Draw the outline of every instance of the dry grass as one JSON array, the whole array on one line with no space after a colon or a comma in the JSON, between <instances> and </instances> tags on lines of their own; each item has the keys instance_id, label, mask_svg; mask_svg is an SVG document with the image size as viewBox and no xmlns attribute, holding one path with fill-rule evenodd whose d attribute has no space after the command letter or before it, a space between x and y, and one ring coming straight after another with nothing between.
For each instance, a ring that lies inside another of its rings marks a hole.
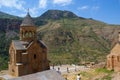
<instances>
[{"instance_id":1,"label":"dry grass","mask_svg":"<svg viewBox=\"0 0 120 80\"><path fill-rule=\"evenodd\" d=\"M64 77L68 79L66 80L76 80L76 77L79 72L81 75L81 79L84 80L111 80L112 71L111 73L111 71L107 71L106 69L95 70L97 69L91 69L87 71L70 72L70 73L63 74Z\"/></svg>"}]
</instances>

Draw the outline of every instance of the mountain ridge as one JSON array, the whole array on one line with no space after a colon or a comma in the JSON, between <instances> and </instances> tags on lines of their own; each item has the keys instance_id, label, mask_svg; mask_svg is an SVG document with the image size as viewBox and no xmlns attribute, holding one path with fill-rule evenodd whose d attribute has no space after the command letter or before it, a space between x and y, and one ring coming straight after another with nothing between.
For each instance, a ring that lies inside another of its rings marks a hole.
<instances>
[{"instance_id":1,"label":"mountain ridge","mask_svg":"<svg viewBox=\"0 0 120 80\"><path fill-rule=\"evenodd\" d=\"M77 15L70 11L66 10L58 10L50 9L52 10L48 10L39 16L35 17L33 17L34 20L39 19L41 20L46 19L54 19L52 20L56 19L67 18L74 18L87 19L94 20L96 19L91 18L87 18L81 17ZM7 19L5 18L10 19L18 19L22 20L24 18L22 17L13 15L0 11L0 19L5 19L3 18ZM104 21L97 20L95 21L99 21L102 22Z\"/></svg>"},{"instance_id":2,"label":"mountain ridge","mask_svg":"<svg viewBox=\"0 0 120 80\"><path fill-rule=\"evenodd\" d=\"M10 19L18 19L22 17L15 16L4 12L0 11L0 18L1 18L5 19L3 18Z\"/></svg>"},{"instance_id":3,"label":"mountain ridge","mask_svg":"<svg viewBox=\"0 0 120 80\"><path fill-rule=\"evenodd\" d=\"M37 26L37 32L38 38L43 40L48 47L48 53L49 51L48 57L51 62L52 65L52 63L59 64L71 64L73 63L80 64L83 62L98 62L105 61L107 55L118 40L118 33L120 29L120 25L110 25L106 23L89 18L91 19L80 17L71 12L65 11L60 12L60 10L55 10L57 11L51 10L46 11L48 12L42 13L44 14L33 19L34 21ZM0 63L7 65L8 57L8 51L11 40L15 39L19 39L19 30L22 19L18 19L0 18L0 39L1 37L0 44L0 55L3 57L0 57L1 60ZM55 17L54 15L55 13Z\"/></svg>"},{"instance_id":4,"label":"mountain ridge","mask_svg":"<svg viewBox=\"0 0 120 80\"><path fill-rule=\"evenodd\" d=\"M79 18L84 19L86 18L79 17L73 13L69 11L55 10L49 10L47 11L41 15L37 17L33 18L34 21L37 26L39 26L47 24L48 20L58 20L64 18ZM16 16L5 13L0 11L0 23L2 23L0 26L0 30L4 30L5 31L7 29L14 30L12 29L17 29L18 31L19 27L20 23L21 23L23 18L21 17ZM9 26L13 24L14 24L13 26Z\"/></svg>"},{"instance_id":5,"label":"mountain ridge","mask_svg":"<svg viewBox=\"0 0 120 80\"><path fill-rule=\"evenodd\" d=\"M40 16L38 16L42 19L55 19L68 18L77 18L79 17L72 12L64 10L65 11L59 10L49 10L47 11Z\"/></svg>"}]
</instances>

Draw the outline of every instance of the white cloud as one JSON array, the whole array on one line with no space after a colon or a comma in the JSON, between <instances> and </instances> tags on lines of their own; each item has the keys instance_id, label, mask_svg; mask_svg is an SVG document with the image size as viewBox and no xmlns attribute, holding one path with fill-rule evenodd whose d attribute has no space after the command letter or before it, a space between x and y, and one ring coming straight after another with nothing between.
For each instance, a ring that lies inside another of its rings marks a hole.
<instances>
[{"instance_id":1,"label":"white cloud","mask_svg":"<svg viewBox=\"0 0 120 80\"><path fill-rule=\"evenodd\" d=\"M39 1L38 5L35 6L29 9L29 13L30 12L32 16L36 17L40 8L44 9L45 8L47 7L47 0L39 0Z\"/></svg>"},{"instance_id":2,"label":"white cloud","mask_svg":"<svg viewBox=\"0 0 120 80\"><path fill-rule=\"evenodd\" d=\"M30 12L32 16L36 17L40 8L41 8L43 9L47 7L47 0L39 0L39 1L38 5L34 6L35 7L30 8L29 12Z\"/></svg>"},{"instance_id":3,"label":"white cloud","mask_svg":"<svg viewBox=\"0 0 120 80\"><path fill-rule=\"evenodd\" d=\"M0 0L0 4L1 8L2 6L11 8L15 8L19 10L25 10L23 6L25 3L23 0Z\"/></svg>"},{"instance_id":4,"label":"white cloud","mask_svg":"<svg viewBox=\"0 0 120 80\"><path fill-rule=\"evenodd\" d=\"M35 17L39 16L37 15L39 10L40 9L42 8L43 9L47 7L47 0L39 0L38 4L34 6L32 6L29 10L30 15ZM26 14L27 10L25 10L24 13L23 13L18 16L24 17Z\"/></svg>"},{"instance_id":5,"label":"white cloud","mask_svg":"<svg viewBox=\"0 0 120 80\"><path fill-rule=\"evenodd\" d=\"M86 6L79 7L78 10L85 10L89 9L89 6L85 5Z\"/></svg>"},{"instance_id":6,"label":"white cloud","mask_svg":"<svg viewBox=\"0 0 120 80\"><path fill-rule=\"evenodd\" d=\"M46 8L47 4L47 0L39 0L39 8Z\"/></svg>"},{"instance_id":7,"label":"white cloud","mask_svg":"<svg viewBox=\"0 0 120 80\"><path fill-rule=\"evenodd\" d=\"M72 3L72 0L53 0L53 3L56 4L63 6L68 5Z\"/></svg>"},{"instance_id":8,"label":"white cloud","mask_svg":"<svg viewBox=\"0 0 120 80\"><path fill-rule=\"evenodd\" d=\"M94 11L99 9L101 7L97 6L89 6L85 5L85 6L78 7L78 10L93 10L91 11L95 10Z\"/></svg>"},{"instance_id":9,"label":"white cloud","mask_svg":"<svg viewBox=\"0 0 120 80\"><path fill-rule=\"evenodd\" d=\"M38 8L34 7L30 9L30 12L32 16L36 17L38 13Z\"/></svg>"}]
</instances>

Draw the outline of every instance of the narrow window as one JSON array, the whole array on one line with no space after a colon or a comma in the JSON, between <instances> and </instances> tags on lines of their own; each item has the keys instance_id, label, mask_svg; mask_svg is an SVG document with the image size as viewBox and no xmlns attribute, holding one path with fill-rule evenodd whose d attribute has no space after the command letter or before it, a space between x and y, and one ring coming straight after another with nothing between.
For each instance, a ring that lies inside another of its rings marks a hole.
<instances>
[{"instance_id":1,"label":"narrow window","mask_svg":"<svg viewBox=\"0 0 120 80\"><path fill-rule=\"evenodd\" d=\"M34 59L36 59L36 54L34 54Z\"/></svg>"},{"instance_id":2,"label":"narrow window","mask_svg":"<svg viewBox=\"0 0 120 80\"><path fill-rule=\"evenodd\" d=\"M12 71L13 72L15 72L13 68Z\"/></svg>"},{"instance_id":3,"label":"narrow window","mask_svg":"<svg viewBox=\"0 0 120 80\"><path fill-rule=\"evenodd\" d=\"M118 63L120 61L119 56L117 56Z\"/></svg>"}]
</instances>

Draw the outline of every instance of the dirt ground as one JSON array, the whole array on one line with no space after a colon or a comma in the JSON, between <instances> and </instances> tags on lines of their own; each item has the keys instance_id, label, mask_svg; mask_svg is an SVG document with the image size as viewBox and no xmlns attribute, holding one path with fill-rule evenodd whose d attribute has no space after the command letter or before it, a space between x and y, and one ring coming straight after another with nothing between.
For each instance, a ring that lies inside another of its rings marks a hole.
<instances>
[{"instance_id":1,"label":"dirt ground","mask_svg":"<svg viewBox=\"0 0 120 80\"><path fill-rule=\"evenodd\" d=\"M109 71L105 70L107 69L101 69L103 68L99 69L91 68L83 66L71 65L62 65L58 66L54 66L54 68L57 72L59 67L59 70L61 74L65 79L66 77L66 80L76 80L77 74L80 74L81 76L81 80L120 80L120 73L116 73ZM2 76L8 74L8 70L4 70L0 71L0 76ZM0 78L0 80L5 80L1 78ZM52 69L53 69L52 65L51 68Z\"/></svg>"}]
</instances>

